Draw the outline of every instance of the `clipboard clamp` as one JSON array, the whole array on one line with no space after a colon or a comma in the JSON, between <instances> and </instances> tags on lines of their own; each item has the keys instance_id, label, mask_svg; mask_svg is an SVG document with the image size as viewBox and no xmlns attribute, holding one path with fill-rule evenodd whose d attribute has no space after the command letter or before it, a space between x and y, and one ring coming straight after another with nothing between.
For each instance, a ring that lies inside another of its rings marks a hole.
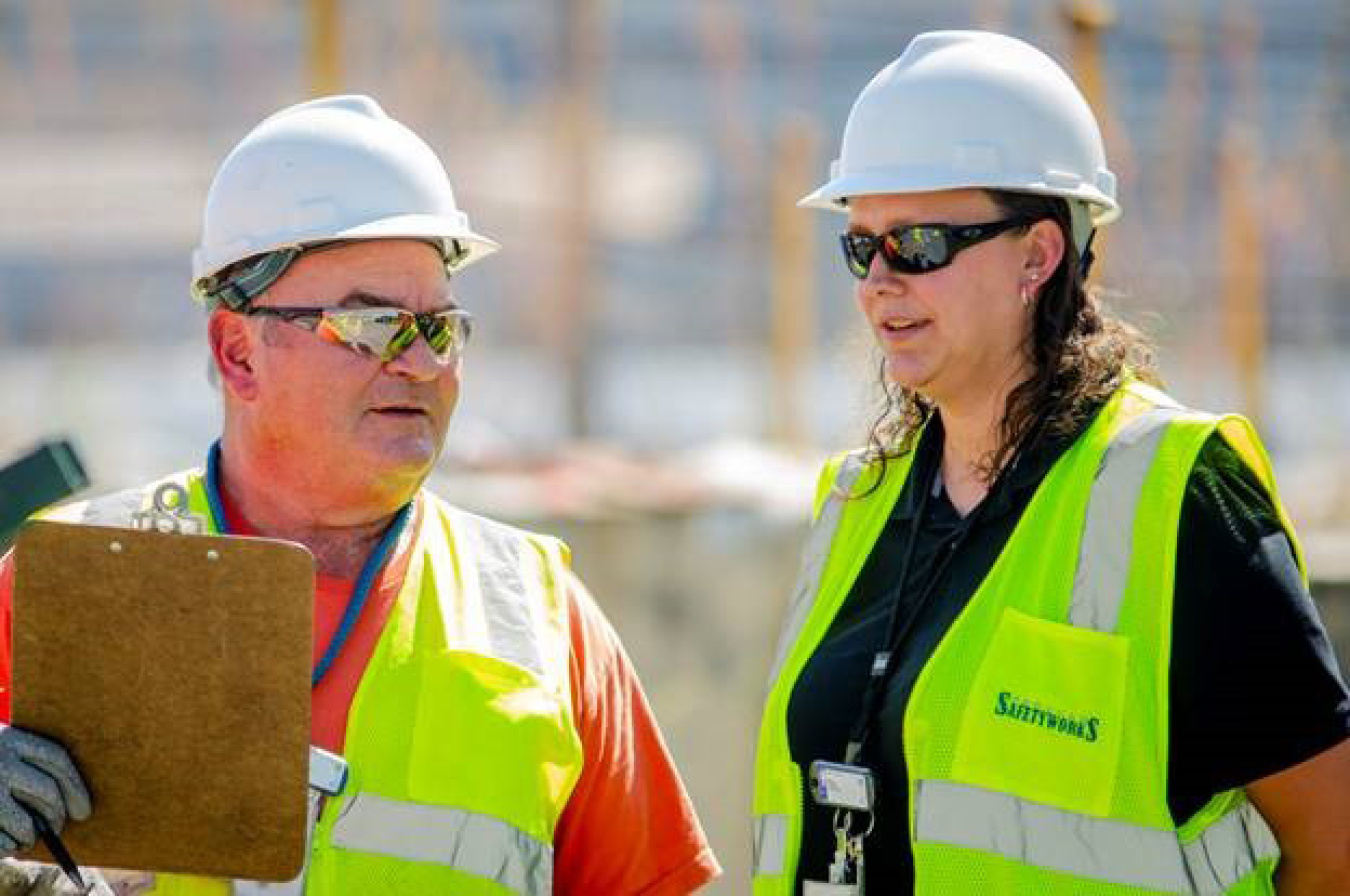
<instances>
[{"instance_id":1,"label":"clipboard clamp","mask_svg":"<svg viewBox=\"0 0 1350 896\"><path fill-rule=\"evenodd\" d=\"M171 534L206 534L206 524L203 515L190 512L188 492L181 484L167 481L154 490L151 506L131 514L131 525L133 529Z\"/></svg>"}]
</instances>

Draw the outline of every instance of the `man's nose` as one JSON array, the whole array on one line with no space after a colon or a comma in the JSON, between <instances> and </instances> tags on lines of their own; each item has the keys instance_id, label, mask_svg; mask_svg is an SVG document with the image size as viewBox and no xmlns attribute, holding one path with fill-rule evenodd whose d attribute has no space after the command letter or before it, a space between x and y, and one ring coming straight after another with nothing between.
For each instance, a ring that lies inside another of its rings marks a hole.
<instances>
[{"instance_id":1,"label":"man's nose","mask_svg":"<svg viewBox=\"0 0 1350 896\"><path fill-rule=\"evenodd\" d=\"M418 382L429 382L442 375L455 366L458 359L453 357L448 363L442 364L423 334L420 331L410 345L401 354L385 364L390 372Z\"/></svg>"}]
</instances>

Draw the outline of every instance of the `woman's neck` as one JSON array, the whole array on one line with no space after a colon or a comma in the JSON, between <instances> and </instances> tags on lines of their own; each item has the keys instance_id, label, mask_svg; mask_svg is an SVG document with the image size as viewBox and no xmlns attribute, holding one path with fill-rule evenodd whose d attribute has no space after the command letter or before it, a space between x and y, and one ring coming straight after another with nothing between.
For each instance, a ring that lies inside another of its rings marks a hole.
<instances>
[{"instance_id":1,"label":"woman's neck","mask_svg":"<svg viewBox=\"0 0 1350 896\"><path fill-rule=\"evenodd\" d=\"M966 516L980 504L987 495L998 471L990 470L989 463L1001 445L1003 434L1001 430L1010 390L992 390L974 400L962 403L948 402L939 405L944 435L941 474L950 501L961 516Z\"/></svg>"}]
</instances>

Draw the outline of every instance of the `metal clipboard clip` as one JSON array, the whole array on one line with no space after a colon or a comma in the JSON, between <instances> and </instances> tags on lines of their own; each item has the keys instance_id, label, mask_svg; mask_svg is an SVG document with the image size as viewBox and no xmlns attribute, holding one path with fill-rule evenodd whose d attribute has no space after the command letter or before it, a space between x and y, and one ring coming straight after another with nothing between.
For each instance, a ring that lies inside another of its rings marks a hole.
<instances>
[{"instance_id":1,"label":"metal clipboard clip","mask_svg":"<svg viewBox=\"0 0 1350 896\"><path fill-rule=\"evenodd\" d=\"M189 509L189 498L187 490L180 484L169 482L161 484L155 491L149 508L132 513L130 518L132 529L170 534L192 534L199 535L207 533L205 519L199 514L192 513Z\"/></svg>"}]
</instances>

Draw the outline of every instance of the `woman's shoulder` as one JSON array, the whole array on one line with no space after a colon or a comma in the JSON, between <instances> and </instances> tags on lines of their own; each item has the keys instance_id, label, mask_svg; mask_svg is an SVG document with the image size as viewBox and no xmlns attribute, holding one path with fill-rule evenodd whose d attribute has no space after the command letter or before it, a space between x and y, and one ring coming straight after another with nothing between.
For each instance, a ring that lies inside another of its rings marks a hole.
<instances>
[{"instance_id":1,"label":"woman's shoulder","mask_svg":"<svg viewBox=\"0 0 1350 896\"><path fill-rule=\"evenodd\" d=\"M1196 458L1187 483L1182 515L1182 530L1203 528L1213 535L1252 546L1269 535L1283 528L1272 496L1268 493L1260 478L1243 457L1218 430L1207 438Z\"/></svg>"}]
</instances>

